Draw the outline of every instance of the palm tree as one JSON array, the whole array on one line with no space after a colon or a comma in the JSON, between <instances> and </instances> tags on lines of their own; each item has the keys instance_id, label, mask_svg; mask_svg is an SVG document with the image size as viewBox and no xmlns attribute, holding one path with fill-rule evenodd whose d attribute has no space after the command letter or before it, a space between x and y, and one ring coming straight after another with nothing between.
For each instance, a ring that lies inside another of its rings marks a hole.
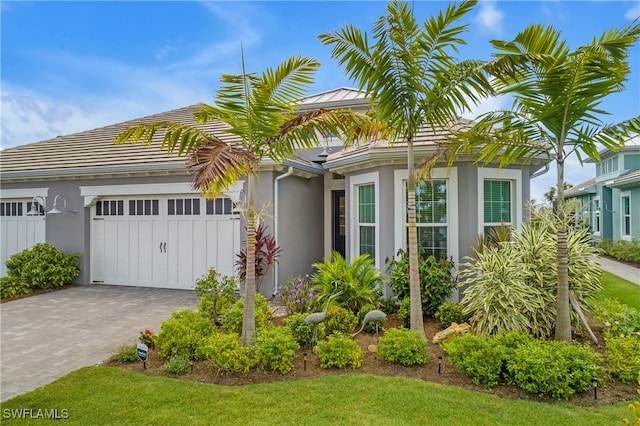
<instances>
[{"instance_id":1,"label":"palm tree","mask_svg":"<svg viewBox=\"0 0 640 426\"><path fill-rule=\"evenodd\" d=\"M569 303L567 237L564 203L564 161L570 155L575 154L580 162L587 157L595 161L599 160L598 143L611 150L618 150L624 138L640 130L640 117L635 117L616 124L606 124L603 119L608 113L600 107L602 100L611 94L622 91L630 71L627 60L629 51L640 35L640 24L637 20L622 28L606 31L597 39L572 51L559 32L550 26L533 25L521 32L510 42L496 40L491 42L497 50L495 63L517 63L516 72L509 75L495 73L496 92L503 94L511 94L514 98L512 110L490 112L480 117L473 128L459 135L451 159L458 150L480 153L478 161L488 163L498 159L501 167L520 161L528 161L535 157L546 156L556 162L557 170L558 254L557 310L555 336L557 340L571 341L571 328Z\"/></svg>"},{"instance_id":2,"label":"palm tree","mask_svg":"<svg viewBox=\"0 0 640 426\"><path fill-rule=\"evenodd\" d=\"M393 1L387 5L387 14L375 21L372 33L373 42L370 44L368 35L353 25L346 25L336 32L320 35L319 39L326 45L332 45L332 57L345 67L346 74L357 82L369 95L374 116L383 126L390 143L399 142L407 145L408 190L408 237L410 268L411 329L424 335L418 264L418 251L415 192L417 179L414 155L414 140L419 128L426 127L435 132L438 128L449 128L458 121L458 113L462 110L468 110L470 103L491 92L490 84L483 73L479 72L482 62L473 60L457 62L453 54L457 52L457 46L465 43L460 37L468 25L458 25L458 21L470 12L475 4L475 0L449 5L444 12L428 19L420 27L408 3ZM428 168L421 176L428 175Z\"/></svg>"},{"instance_id":3,"label":"palm tree","mask_svg":"<svg viewBox=\"0 0 640 426\"><path fill-rule=\"evenodd\" d=\"M361 126L367 119L348 110L317 110L296 114L296 107L312 82L312 77L320 65L316 60L300 56L292 56L274 69L268 68L260 76L245 71L243 62L243 72L239 75L220 75L221 86L217 91L214 105L201 104L194 114L194 121L198 123L217 121L227 125L222 132L233 137L231 142L223 140L218 136L204 131L190 124L163 122L138 125L128 129L116 137L116 144L129 143L140 143L151 145L157 132L163 132L161 148L168 152L191 157L186 167L194 173L194 187L209 199L219 196L225 188L246 176L246 269L242 337L243 345L251 345L255 339L255 295L256 291L255 250L257 211L254 205L254 189L260 161L265 156L279 162L293 155L297 150L319 146L323 138L339 134L349 141Z\"/></svg>"}]
</instances>

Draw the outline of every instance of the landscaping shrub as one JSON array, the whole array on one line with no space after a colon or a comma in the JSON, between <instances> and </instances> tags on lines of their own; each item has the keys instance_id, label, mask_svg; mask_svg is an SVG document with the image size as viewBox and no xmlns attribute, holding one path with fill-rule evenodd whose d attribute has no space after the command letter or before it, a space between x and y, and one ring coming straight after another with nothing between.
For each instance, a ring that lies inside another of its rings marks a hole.
<instances>
[{"instance_id":1,"label":"landscaping shrub","mask_svg":"<svg viewBox=\"0 0 640 426\"><path fill-rule=\"evenodd\" d=\"M365 304L375 304L382 294L381 288L383 277L375 265L373 260L367 253L355 258L349 265L340 253L333 251L330 260L325 259L322 263L313 263L316 272L311 278L318 293L317 298L319 303L324 304L331 295L341 292L334 302L356 314Z\"/></svg>"},{"instance_id":2,"label":"landscaping shrub","mask_svg":"<svg viewBox=\"0 0 640 426\"><path fill-rule=\"evenodd\" d=\"M318 342L318 347L317 354L320 360L320 367L324 369L331 368L358 368L362 366L363 354L358 344L347 336L340 334L328 336L327 340Z\"/></svg>"},{"instance_id":3,"label":"landscaping shrub","mask_svg":"<svg viewBox=\"0 0 640 426\"><path fill-rule=\"evenodd\" d=\"M631 262L640 263L640 240L627 241L623 240L619 240L614 243L610 240L599 240L599 249L606 254L619 260Z\"/></svg>"},{"instance_id":4,"label":"landscaping shrub","mask_svg":"<svg viewBox=\"0 0 640 426\"><path fill-rule=\"evenodd\" d=\"M529 393L567 399L577 393L584 392L592 387L592 378L598 376L601 371L601 356L588 347L570 344L566 342L556 341L543 341L537 340L520 346L514 350L513 356L507 359L506 366L515 384Z\"/></svg>"},{"instance_id":5,"label":"landscaping shrub","mask_svg":"<svg viewBox=\"0 0 640 426\"><path fill-rule=\"evenodd\" d=\"M621 380L624 384L633 384L640 373L640 338L630 337L611 337L606 339L606 353L608 360L608 368L610 372Z\"/></svg>"},{"instance_id":6,"label":"landscaping shrub","mask_svg":"<svg viewBox=\"0 0 640 426\"><path fill-rule=\"evenodd\" d=\"M332 305L329 308L326 320L326 331L327 335L330 335L338 333L349 334L353 332L357 324L357 317L350 311L339 306Z\"/></svg>"},{"instance_id":7,"label":"landscaping shrub","mask_svg":"<svg viewBox=\"0 0 640 426\"><path fill-rule=\"evenodd\" d=\"M137 352L137 346L133 345L134 346L120 346L112 358L118 362L125 363L129 363L133 362L140 361Z\"/></svg>"},{"instance_id":8,"label":"landscaping shrub","mask_svg":"<svg viewBox=\"0 0 640 426\"><path fill-rule=\"evenodd\" d=\"M13 277L0 277L0 298L3 299L15 297L20 295L27 294L32 292L32 288L30 284L26 282L19 278Z\"/></svg>"},{"instance_id":9,"label":"landscaping shrub","mask_svg":"<svg viewBox=\"0 0 640 426\"><path fill-rule=\"evenodd\" d=\"M636 309L623 305L623 308L619 311L610 315L604 323L604 330L605 338L614 337L632 337L640 339L640 311Z\"/></svg>"},{"instance_id":10,"label":"landscaping shrub","mask_svg":"<svg viewBox=\"0 0 640 426\"><path fill-rule=\"evenodd\" d=\"M210 268L207 274L196 280L194 289L199 298L198 312L212 319L216 324L220 322L220 317L236 300L236 293L238 289L238 280L234 277L227 276L217 272L214 268Z\"/></svg>"},{"instance_id":11,"label":"landscaping shrub","mask_svg":"<svg viewBox=\"0 0 640 426\"><path fill-rule=\"evenodd\" d=\"M262 281L268 270L271 266L277 263L282 251L281 247L277 246L275 238L266 232L267 227L263 222L259 222L255 234L255 265L256 291L260 290ZM235 264L240 281L244 282L246 277L247 251L245 242L243 247L237 257Z\"/></svg>"},{"instance_id":12,"label":"landscaping shrub","mask_svg":"<svg viewBox=\"0 0 640 426\"><path fill-rule=\"evenodd\" d=\"M314 324L306 324L304 321L308 314L300 313L296 313L285 319L284 323L300 346L310 348L313 344L313 334ZM325 328L324 323L318 324L317 337L320 341L324 338L325 332Z\"/></svg>"},{"instance_id":13,"label":"landscaping shrub","mask_svg":"<svg viewBox=\"0 0 640 426\"><path fill-rule=\"evenodd\" d=\"M398 312L398 315L400 319L405 327L409 327L410 325L410 298L407 297L401 301Z\"/></svg>"},{"instance_id":14,"label":"landscaping shrub","mask_svg":"<svg viewBox=\"0 0 640 426\"><path fill-rule=\"evenodd\" d=\"M165 364L163 368L163 373L167 375L183 375L191 372L191 361L188 356L182 355L175 355L170 358Z\"/></svg>"},{"instance_id":15,"label":"landscaping shrub","mask_svg":"<svg viewBox=\"0 0 640 426\"><path fill-rule=\"evenodd\" d=\"M522 232L513 232L513 242L504 242L495 247L484 248L460 268L461 285L468 286L462 301L466 313L472 314L470 321L476 333L496 335L503 332L518 331L541 337L549 337L554 331L556 310L557 274L556 267L557 239L556 234L557 222L551 214L535 211L531 223L523 225ZM585 312L591 311L591 300L602 289L599 282L600 268L592 259L596 251L591 245L589 231L582 228L569 228L567 238L569 257L569 289ZM572 324L578 324L578 316L572 313Z\"/></svg>"},{"instance_id":16,"label":"landscaping shrub","mask_svg":"<svg viewBox=\"0 0 640 426\"><path fill-rule=\"evenodd\" d=\"M173 312L169 318L162 322L161 326L161 330L157 337L156 342L158 346L158 354L163 359L168 359L177 355L182 355L192 359L201 359L201 357L196 355L196 350L203 344L204 340L214 332L214 326L211 320L199 314L198 312L185 308Z\"/></svg>"},{"instance_id":17,"label":"landscaping shrub","mask_svg":"<svg viewBox=\"0 0 640 426\"><path fill-rule=\"evenodd\" d=\"M449 327L454 322L460 324L467 322L469 319L469 315L464 313L464 307L458 303L445 302L439 307L434 315L434 317L440 321L441 325L445 328Z\"/></svg>"},{"instance_id":18,"label":"landscaping shrub","mask_svg":"<svg viewBox=\"0 0 640 426\"><path fill-rule=\"evenodd\" d=\"M390 362L405 365L416 365L425 364L429 359L425 341L419 333L403 328L393 328L385 331L384 335L379 339L378 352L382 358Z\"/></svg>"},{"instance_id":19,"label":"landscaping shrub","mask_svg":"<svg viewBox=\"0 0 640 426\"><path fill-rule=\"evenodd\" d=\"M307 276L303 277L299 276L289 280L283 285L280 287L276 296L284 307L289 315L296 313L305 313L310 312L312 306L314 294L313 285Z\"/></svg>"},{"instance_id":20,"label":"landscaping shrub","mask_svg":"<svg viewBox=\"0 0 640 426\"><path fill-rule=\"evenodd\" d=\"M426 256L423 248L419 245L419 272L421 293L422 309L424 314L429 315L433 315L441 304L450 296L456 285L451 272L454 266L453 262L446 259L437 259L433 256ZM409 256L407 251L400 249L392 259L385 259L389 275L390 273L389 283L393 290L395 296L400 300L408 299L410 294L409 287Z\"/></svg>"},{"instance_id":21,"label":"landscaping shrub","mask_svg":"<svg viewBox=\"0 0 640 426\"><path fill-rule=\"evenodd\" d=\"M253 347L244 347L241 343L240 336L235 333L224 333L216 332L207 338L197 353L203 358L210 359L219 369L231 372L247 372L256 365L256 361Z\"/></svg>"},{"instance_id":22,"label":"landscaping shrub","mask_svg":"<svg viewBox=\"0 0 640 426\"><path fill-rule=\"evenodd\" d=\"M18 279L30 284L34 287L44 289L60 287L77 277L80 272L79 259L80 253L66 254L61 250L57 249L55 245L46 243L38 243L31 247L11 256L6 262L8 276L14 278Z\"/></svg>"},{"instance_id":23,"label":"landscaping shrub","mask_svg":"<svg viewBox=\"0 0 640 426\"><path fill-rule=\"evenodd\" d=\"M451 363L465 373L471 376L474 383L488 388L492 388L500 381L504 363L504 352L502 347L493 338L486 336L479 336L471 334L466 334L462 336L456 336L451 338L442 344L443 349L447 354Z\"/></svg>"},{"instance_id":24,"label":"landscaping shrub","mask_svg":"<svg viewBox=\"0 0 640 426\"><path fill-rule=\"evenodd\" d=\"M293 362L295 358L296 352L299 348L299 345L287 327L273 327L263 329L258 335L256 341L256 354L258 362L267 370L279 371L282 375L288 373L293 367Z\"/></svg>"},{"instance_id":25,"label":"landscaping shrub","mask_svg":"<svg viewBox=\"0 0 640 426\"><path fill-rule=\"evenodd\" d=\"M244 301L242 299L236 302L222 315L222 325L228 332L240 334L242 330L243 312ZM255 326L257 330L265 325L270 316L269 311L269 304L266 298L257 292L255 298Z\"/></svg>"}]
</instances>

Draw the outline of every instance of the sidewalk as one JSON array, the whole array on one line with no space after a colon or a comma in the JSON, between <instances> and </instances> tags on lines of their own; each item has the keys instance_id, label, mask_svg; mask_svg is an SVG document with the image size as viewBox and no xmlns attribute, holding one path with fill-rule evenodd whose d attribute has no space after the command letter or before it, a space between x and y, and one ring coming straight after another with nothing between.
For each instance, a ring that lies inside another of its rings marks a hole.
<instances>
[{"instance_id":1,"label":"sidewalk","mask_svg":"<svg viewBox=\"0 0 640 426\"><path fill-rule=\"evenodd\" d=\"M596 260L600 265L602 269L610 273L625 279L640 286L640 269L608 258L602 257L598 257Z\"/></svg>"}]
</instances>

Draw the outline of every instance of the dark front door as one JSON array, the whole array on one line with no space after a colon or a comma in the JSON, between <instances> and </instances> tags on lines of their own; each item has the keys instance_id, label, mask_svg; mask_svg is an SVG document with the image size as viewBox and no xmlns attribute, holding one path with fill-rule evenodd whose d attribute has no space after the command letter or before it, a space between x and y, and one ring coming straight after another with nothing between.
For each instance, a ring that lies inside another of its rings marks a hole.
<instances>
[{"instance_id":1,"label":"dark front door","mask_svg":"<svg viewBox=\"0 0 640 426\"><path fill-rule=\"evenodd\" d=\"M340 191L332 191L332 250L339 252L344 257L346 257L345 249L346 221L345 190Z\"/></svg>"}]
</instances>

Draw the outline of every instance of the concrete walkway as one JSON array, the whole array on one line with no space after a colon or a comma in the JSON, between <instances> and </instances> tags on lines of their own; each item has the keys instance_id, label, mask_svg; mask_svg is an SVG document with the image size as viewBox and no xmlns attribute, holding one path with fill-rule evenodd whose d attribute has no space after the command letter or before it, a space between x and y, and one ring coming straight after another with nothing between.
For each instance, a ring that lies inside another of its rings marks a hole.
<instances>
[{"instance_id":1,"label":"concrete walkway","mask_svg":"<svg viewBox=\"0 0 640 426\"><path fill-rule=\"evenodd\" d=\"M94 285L74 287L0 304L1 317L0 398L4 401L49 383L81 367L100 364L109 358L120 345L135 344L141 330L148 328L157 333L163 320L179 307L196 308L198 299L193 291Z\"/></svg>"},{"instance_id":2,"label":"concrete walkway","mask_svg":"<svg viewBox=\"0 0 640 426\"><path fill-rule=\"evenodd\" d=\"M608 272L625 279L640 286L640 269L629 265L606 258L602 257L598 257L596 260L600 265L602 269Z\"/></svg>"}]
</instances>

